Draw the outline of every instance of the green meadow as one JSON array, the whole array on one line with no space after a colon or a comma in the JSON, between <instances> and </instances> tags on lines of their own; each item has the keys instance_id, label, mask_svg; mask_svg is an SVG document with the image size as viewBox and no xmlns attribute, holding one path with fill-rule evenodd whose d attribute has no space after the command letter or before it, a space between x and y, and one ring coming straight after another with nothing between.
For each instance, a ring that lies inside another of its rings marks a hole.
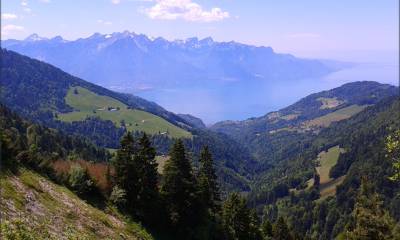
<instances>
[{"instance_id":1,"label":"green meadow","mask_svg":"<svg viewBox=\"0 0 400 240\"><path fill-rule=\"evenodd\" d=\"M123 123L129 131L142 131L151 134L165 134L174 138L191 138L191 133L174 125L162 118L153 114L144 111L133 109L128 109L127 105L111 97L99 95L87 89L80 87L71 87L69 90L65 99L66 103L72 107L74 111L68 113L58 114L58 119L67 122L78 121L82 121L89 117L96 116L104 120L110 120L119 128Z\"/></svg>"}]
</instances>

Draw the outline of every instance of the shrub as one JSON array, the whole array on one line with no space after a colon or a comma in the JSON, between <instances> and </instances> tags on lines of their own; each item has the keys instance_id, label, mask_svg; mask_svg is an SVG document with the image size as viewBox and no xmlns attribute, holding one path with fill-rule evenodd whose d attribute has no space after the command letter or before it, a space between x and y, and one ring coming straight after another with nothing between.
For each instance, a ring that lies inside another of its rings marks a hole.
<instances>
[{"instance_id":1,"label":"shrub","mask_svg":"<svg viewBox=\"0 0 400 240\"><path fill-rule=\"evenodd\" d=\"M69 172L69 177L68 181L69 185L73 191L74 191L78 194L83 195L87 194L93 191L94 189L94 183L90 176L89 176L88 172L86 168L84 169L79 165L77 164L72 167Z\"/></svg>"},{"instance_id":2,"label":"shrub","mask_svg":"<svg viewBox=\"0 0 400 240\"><path fill-rule=\"evenodd\" d=\"M126 203L126 194L125 190L124 190L117 185L115 186L114 186L112 191L110 195L110 201L115 205L120 208L124 207Z\"/></svg>"}]
</instances>

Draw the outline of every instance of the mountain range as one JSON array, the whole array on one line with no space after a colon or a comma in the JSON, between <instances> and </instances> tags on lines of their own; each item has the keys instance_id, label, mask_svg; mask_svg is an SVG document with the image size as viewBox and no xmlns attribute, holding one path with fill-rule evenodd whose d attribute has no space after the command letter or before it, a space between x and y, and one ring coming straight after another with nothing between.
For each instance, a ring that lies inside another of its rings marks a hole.
<instances>
[{"instance_id":1,"label":"mountain range","mask_svg":"<svg viewBox=\"0 0 400 240\"><path fill-rule=\"evenodd\" d=\"M226 119L237 119L257 115L275 106L265 93L290 86L302 79L315 79L343 68L346 64L330 61L298 58L292 55L276 53L271 47L255 46L243 44L236 42L218 42L210 38L201 39L193 38L182 40L169 41L163 38L150 38L142 34L125 31L108 34L102 34L96 33L89 37L70 41L64 39L60 36L48 39L34 34L23 40L8 40L2 41L2 47L51 64L73 75L107 88L121 92L134 93L147 99L152 100L173 111L183 113L189 113L200 117L208 122ZM183 100L191 96L190 102ZM308 85L313 86L311 81Z\"/></svg>"}]
</instances>

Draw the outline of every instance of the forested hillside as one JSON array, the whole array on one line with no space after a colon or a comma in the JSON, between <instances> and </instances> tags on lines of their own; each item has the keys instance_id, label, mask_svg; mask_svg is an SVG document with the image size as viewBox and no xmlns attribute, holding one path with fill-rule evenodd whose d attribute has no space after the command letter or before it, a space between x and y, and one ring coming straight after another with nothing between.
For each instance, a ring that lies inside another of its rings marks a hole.
<instances>
[{"instance_id":1,"label":"forested hillside","mask_svg":"<svg viewBox=\"0 0 400 240\"><path fill-rule=\"evenodd\" d=\"M66 99L68 92L73 87L80 87L101 96L118 101L132 109L142 110L158 116L178 126L183 126L190 127L185 121L176 115L165 110L156 104L131 95L117 93L87 82L72 76L50 65L40 61L31 59L13 52L1 49L2 64L1 68L2 78L2 100L8 106L24 116L40 122L48 124L57 120L57 114L63 114L74 111L74 108L67 103ZM105 102L101 107L108 108L115 108L118 106L112 106L112 103ZM97 110L98 105L95 104L91 110ZM105 120L100 118L99 121L105 122ZM85 104L91 105L90 101Z\"/></svg>"},{"instance_id":2,"label":"forested hillside","mask_svg":"<svg viewBox=\"0 0 400 240\"><path fill-rule=\"evenodd\" d=\"M255 163L247 149L223 134L217 134L204 129L196 129L196 125L186 120L150 102L130 95L113 92L72 76L48 64L2 49L1 54L3 62L1 67L2 85L1 99L4 104L12 110L34 122L53 128L58 129L66 133L86 138L98 146L115 149L119 147L119 141L127 131L133 131L140 135L142 131L149 134L158 154L167 154L175 138L183 138L185 145L190 151L192 155L191 159L195 164L199 156L201 147L205 144L211 146L211 151L215 156L218 174L222 180L223 189L234 189L247 192Z\"/></svg>"},{"instance_id":3,"label":"forested hillside","mask_svg":"<svg viewBox=\"0 0 400 240\"><path fill-rule=\"evenodd\" d=\"M348 239L347 231L352 232L359 231L363 224L370 224L366 231L370 234L380 227L384 227L386 232L382 239L389 239L395 223L399 221L399 215L400 211L398 201L400 183L389 179L394 173L391 159L386 146L387 137L394 134L400 127L399 114L400 102L398 97L390 97L368 108L351 118L334 124L328 128L324 129L314 138L295 139L302 144L301 150L287 156L276 166L260 174L249 200L255 206L259 206L259 211L263 213L264 219L273 222L282 216L286 219L294 235L320 239L331 239L340 236L344 239ZM329 170L329 177L341 181L332 181L334 185L331 193L326 194L318 172L314 168L318 167L317 157L318 153L329 150L334 146L339 146L344 150L338 155L337 163ZM358 214L371 214L369 223L362 222L366 216ZM308 183L311 178L314 184ZM368 210L368 206L374 208Z\"/></svg>"},{"instance_id":4,"label":"forested hillside","mask_svg":"<svg viewBox=\"0 0 400 240\"><path fill-rule=\"evenodd\" d=\"M125 134L121 141L121 146L114 155L110 163L94 162L107 156L107 152L75 138L66 136L59 132L23 120L5 107L0 106L0 139L1 152L0 187L0 206L1 214L0 236L5 239L101 239L105 238L116 239L212 239L230 239L236 236L247 238L254 235L261 237L261 233L254 224L258 219L246 205L244 198L234 195L241 202L224 203L224 211L221 210L222 198L212 156L207 146L202 148L197 169L193 168L190 157L181 140L175 141L169 153L170 158L166 162L161 176L157 173L156 152L146 134L134 136L130 133ZM239 233L231 232L230 219L244 218L240 223L244 228ZM234 209L240 209L240 216Z\"/></svg>"}]
</instances>

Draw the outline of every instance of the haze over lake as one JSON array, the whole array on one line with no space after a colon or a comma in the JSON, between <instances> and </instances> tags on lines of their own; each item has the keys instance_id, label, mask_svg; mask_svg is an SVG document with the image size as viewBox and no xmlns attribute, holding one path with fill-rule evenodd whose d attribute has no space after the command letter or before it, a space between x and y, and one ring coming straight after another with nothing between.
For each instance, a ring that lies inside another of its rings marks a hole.
<instances>
[{"instance_id":1,"label":"haze over lake","mask_svg":"<svg viewBox=\"0 0 400 240\"><path fill-rule=\"evenodd\" d=\"M371 81L377 81L398 86L399 82L399 65L397 59L380 58L376 57L377 63L370 59L365 57L363 62L361 58L357 59L360 63L356 63L352 66L327 75L321 78L307 79L301 79L283 84L280 82L261 82L239 92L230 92L234 87L228 87L223 91L216 91L212 89L202 88L166 89L148 90L136 92L134 94L156 102L162 106L174 112L187 113L200 117L207 124L211 124L218 121L225 120L243 120L251 117L264 115L267 112L274 111L293 103L302 97L312 93L333 88L349 82L366 80ZM247 102L253 102L254 104L248 106ZM242 101L244 97L248 100L246 102ZM230 96L230 101L224 101ZM253 91L255 87L258 91Z\"/></svg>"}]
</instances>

